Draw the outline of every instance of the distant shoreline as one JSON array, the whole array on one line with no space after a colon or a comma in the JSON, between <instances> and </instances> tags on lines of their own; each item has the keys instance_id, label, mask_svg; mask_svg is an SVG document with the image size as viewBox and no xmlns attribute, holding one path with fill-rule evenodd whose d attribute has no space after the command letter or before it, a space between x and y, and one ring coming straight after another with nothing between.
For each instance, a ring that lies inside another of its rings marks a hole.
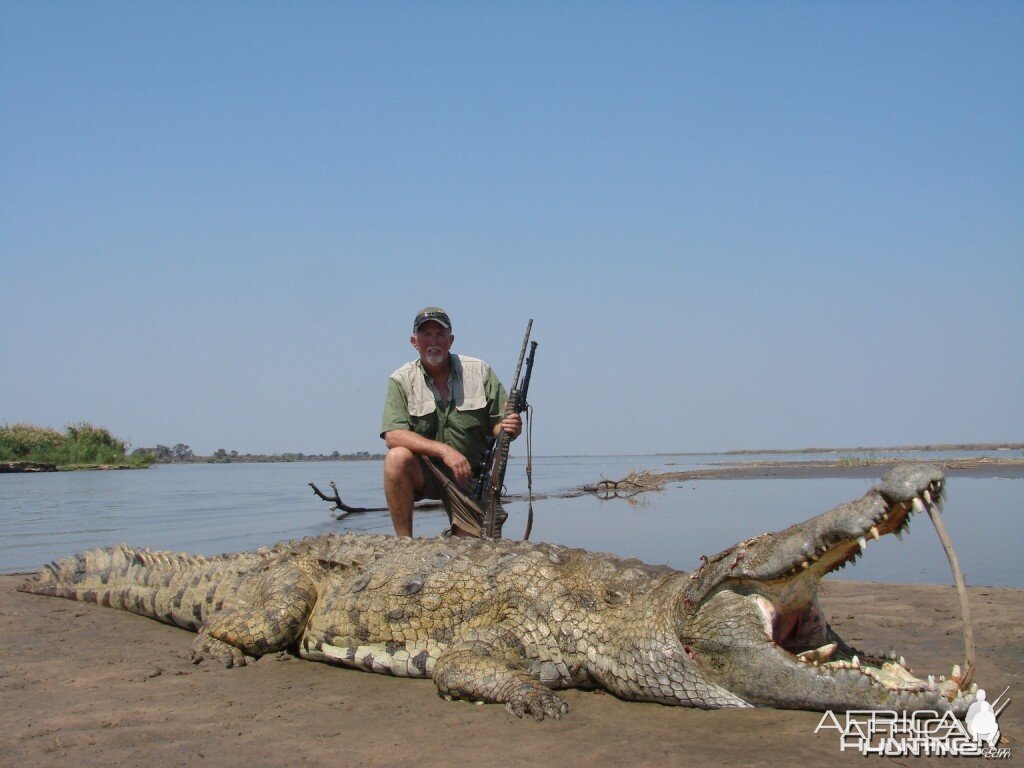
<instances>
[{"instance_id":1,"label":"distant shoreline","mask_svg":"<svg viewBox=\"0 0 1024 768\"><path fill-rule=\"evenodd\" d=\"M242 463L284 463L307 462L340 462L384 460L384 454L371 454L364 452L357 454L341 454L337 455L290 453L280 454L239 454L235 456L210 456L192 455L185 459L163 460L159 459L154 461L153 465L168 464L219 464Z\"/></svg>"},{"instance_id":2,"label":"distant shoreline","mask_svg":"<svg viewBox=\"0 0 1024 768\"><path fill-rule=\"evenodd\" d=\"M22 461L6 461L0 463L0 474L17 473L37 473L83 471L126 470L145 469L149 467L123 463L103 464L84 464L62 465L46 462Z\"/></svg>"},{"instance_id":3,"label":"distant shoreline","mask_svg":"<svg viewBox=\"0 0 1024 768\"><path fill-rule=\"evenodd\" d=\"M703 479L738 479L771 478L787 479L822 478L879 477L893 467L923 461L937 466L948 476L987 478L991 477L1018 478L1024 477L1024 458L1006 458L973 457L965 458L930 460L901 458L897 459L874 459L844 462L814 461L795 461L783 462L761 461L756 462L724 463L708 469L676 472L650 473L663 482Z\"/></svg>"},{"instance_id":4,"label":"distant shoreline","mask_svg":"<svg viewBox=\"0 0 1024 768\"><path fill-rule=\"evenodd\" d=\"M335 457L318 455L302 456L297 458L292 455L242 455L224 459L212 457L192 456L184 460L162 461L153 461L150 465L144 466L117 463L105 464L62 465L46 462L22 461L10 461L0 462L0 474L15 473L39 473L73 471L89 471L143 469L161 465L229 464L233 463L283 463L306 462L341 462L383 460L384 456L380 454Z\"/></svg>"},{"instance_id":5,"label":"distant shoreline","mask_svg":"<svg viewBox=\"0 0 1024 768\"><path fill-rule=\"evenodd\" d=\"M807 448L793 449L736 449L724 451L703 451L660 452L653 455L662 456L729 455L762 455L832 453L840 454L851 453L891 452L895 453L903 452L977 451L986 450L1003 451L1024 450L1024 443L987 442L985 443L935 444L894 446L886 447Z\"/></svg>"},{"instance_id":6,"label":"distant shoreline","mask_svg":"<svg viewBox=\"0 0 1024 768\"><path fill-rule=\"evenodd\" d=\"M941 444L911 445L884 447L812 448L787 449L783 448L753 449L734 449L723 451L679 451L644 453L612 453L600 454L582 453L560 454L535 454L535 458L591 458L641 456L672 457L681 456L726 456L749 455L846 454L924 452L973 451L1024 451L1024 443L986 442L982 443Z\"/></svg>"},{"instance_id":7,"label":"distant shoreline","mask_svg":"<svg viewBox=\"0 0 1024 768\"><path fill-rule=\"evenodd\" d=\"M726 462L708 469L660 473L667 481L721 478L783 477L789 478L869 476L913 459L892 457L884 458L872 454L901 453L930 453L957 451L990 451L997 452L1022 451L1022 457L971 457L930 460L949 474L979 477L1024 477L1024 443L963 443L907 446L840 448L760 449L697 452L689 451L643 454L538 454L534 458L598 458L618 456L654 456L666 458L696 456L761 456L815 454L834 454L839 460ZM214 456L190 455L185 459L157 460L150 466L196 464L330 462L379 461L384 459L384 454L355 453L334 455L293 453L277 454L242 454ZM77 470L106 470L136 468L120 464L66 466L25 461L19 462L0 462L0 473L34 473Z\"/></svg>"},{"instance_id":8,"label":"distant shoreline","mask_svg":"<svg viewBox=\"0 0 1024 768\"><path fill-rule=\"evenodd\" d=\"M566 495L595 494L603 498L620 497L627 498L641 493L661 490L668 484L706 480L783 479L839 479L858 478L877 479L896 466L920 463L922 459L906 458L890 459L852 460L835 462L825 461L760 461L717 464L705 469L659 472L634 470L619 480L603 479L595 483L579 487ZM1024 458L969 457L964 458L931 460L926 463L936 466L948 477L1024 479Z\"/></svg>"}]
</instances>

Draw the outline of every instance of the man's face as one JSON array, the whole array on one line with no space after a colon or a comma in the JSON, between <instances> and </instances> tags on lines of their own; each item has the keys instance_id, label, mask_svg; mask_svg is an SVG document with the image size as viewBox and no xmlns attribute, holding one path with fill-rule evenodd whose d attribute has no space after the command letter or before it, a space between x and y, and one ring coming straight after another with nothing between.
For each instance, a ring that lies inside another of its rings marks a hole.
<instances>
[{"instance_id":1,"label":"man's face","mask_svg":"<svg viewBox=\"0 0 1024 768\"><path fill-rule=\"evenodd\" d=\"M422 361L432 366L440 365L446 360L454 338L449 329L434 321L429 321L422 324L410 339L412 345L418 352Z\"/></svg>"}]
</instances>

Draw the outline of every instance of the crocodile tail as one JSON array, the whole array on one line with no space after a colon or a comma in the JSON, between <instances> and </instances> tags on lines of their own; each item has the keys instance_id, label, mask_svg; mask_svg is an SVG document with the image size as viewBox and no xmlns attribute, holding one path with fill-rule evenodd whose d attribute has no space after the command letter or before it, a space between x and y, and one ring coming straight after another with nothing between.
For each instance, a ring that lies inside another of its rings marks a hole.
<instances>
[{"instance_id":1,"label":"crocodile tail","mask_svg":"<svg viewBox=\"0 0 1024 768\"><path fill-rule=\"evenodd\" d=\"M45 565L31 578L16 588L20 591L91 602L100 602L90 592L96 590L93 582L109 576L119 563L124 563L133 551L124 546L102 549L95 549L73 555Z\"/></svg>"},{"instance_id":2,"label":"crocodile tail","mask_svg":"<svg viewBox=\"0 0 1024 768\"><path fill-rule=\"evenodd\" d=\"M36 574L17 588L21 591L94 603L129 611L194 631L230 597L237 592L240 578L250 563L236 562L246 556L222 556L209 558L164 552L153 552L121 545L109 548L88 550L43 566Z\"/></svg>"}]
</instances>

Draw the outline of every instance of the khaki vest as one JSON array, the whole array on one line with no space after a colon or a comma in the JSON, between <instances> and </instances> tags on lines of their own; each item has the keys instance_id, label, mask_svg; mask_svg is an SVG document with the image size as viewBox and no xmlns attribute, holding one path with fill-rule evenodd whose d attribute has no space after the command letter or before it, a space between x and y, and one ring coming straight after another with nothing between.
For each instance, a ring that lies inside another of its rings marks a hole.
<instances>
[{"instance_id":1,"label":"khaki vest","mask_svg":"<svg viewBox=\"0 0 1024 768\"><path fill-rule=\"evenodd\" d=\"M487 408L487 401L484 384L491 368L482 361L475 358L452 354L450 357L452 369L449 381L451 395L457 411L469 411ZM417 360L404 365L392 374L390 378L398 382L406 397L410 416L421 417L436 411L434 392L427 383L421 361Z\"/></svg>"}]
</instances>

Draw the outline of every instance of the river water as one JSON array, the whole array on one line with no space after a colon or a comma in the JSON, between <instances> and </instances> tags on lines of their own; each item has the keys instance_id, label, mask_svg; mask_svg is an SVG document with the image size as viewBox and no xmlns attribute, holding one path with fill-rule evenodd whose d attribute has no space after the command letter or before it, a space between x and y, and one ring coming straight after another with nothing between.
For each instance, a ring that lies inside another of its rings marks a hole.
<instances>
[{"instance_id":1,"label":"river water","mask_svg":"<svg viewBox=\"0 0 1024 768\"><path fill-rule=\"evenodd\" d=\"M306 484L312 481L325 490L335 480L346 503L356 506L383 506L380 461L304 463L160 465L147 470L0 475L0 573L27 572L46 562L84 549L124 542L140 547L208 554L250 549L282 540L337 531L392 532L387 512L353 514L338 522ZM533 539L604 551L689 570L699 565L701 555L714 553L755 534L783 528L864 494L875 479L742 479L689 481L629 499L548 498L535 501ZM1024 588L1024 572L1019 553L1024 537L1024 480L950 477L945 520L969 584ZM799 454L784 456L656 456L546 457L534 459L534 492L557 492L605 478L618 479L634 468L665 472L704 468L716 463L770 458L808 460L826 456ZM948 565L930 521L919 515L901 544L891 535L869 545L866 557L832 577L904 583L952 583ZM415 515L416 535L436 535L448 523L442 510L422 510ZM505 536L520 539L525 528L526 502L510 502ZM506 480L510 494L525 491L524 461L512 459ZM920 458L941 458L947 454L928 453Z\"/></svg>"}]
</instances>

